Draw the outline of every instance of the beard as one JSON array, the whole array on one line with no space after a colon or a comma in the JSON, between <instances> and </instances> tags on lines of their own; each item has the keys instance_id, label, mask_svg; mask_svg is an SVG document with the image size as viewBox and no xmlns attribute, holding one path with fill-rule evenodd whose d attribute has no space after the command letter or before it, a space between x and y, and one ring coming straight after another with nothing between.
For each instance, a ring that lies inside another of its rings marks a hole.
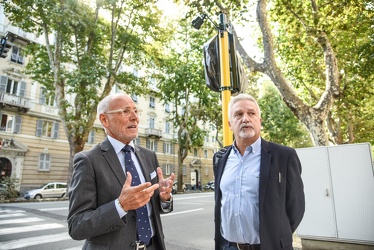
<instances>
[{"instance_id":1,"label":"beard","mask_svg":"<svg viewBox=\"0 0 374 250\"><path fill-rule=\"evenodd\" d=\"M239 136L240 138L244 138L248 139L249 138L253 138L256 134L256 133L253 126L250 124L243 124L240 128L239 132Z\"/></svg>"},{"instance_id":2,"label":"beard","mask_svg":"<svg viewBox=\"0 0 374 250\"><path fill-rule=\"evenodd\" d=\"M239 135L240 138L253 138L255 135L255 131L252 129L248 130L244 130L246 131L240 130Z\"/></svg>"}]
</instances>

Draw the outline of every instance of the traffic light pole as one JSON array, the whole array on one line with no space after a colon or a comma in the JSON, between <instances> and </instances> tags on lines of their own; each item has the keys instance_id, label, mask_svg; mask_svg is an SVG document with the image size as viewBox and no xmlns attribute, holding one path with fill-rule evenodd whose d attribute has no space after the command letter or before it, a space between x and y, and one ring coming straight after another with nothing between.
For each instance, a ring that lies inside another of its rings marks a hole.
<instances>
[{"instance_id":1,"label":"traffic light pole","mask_svg":"<svg viewBox=\"0 0 374 250\"><path fill-rule=\"evenodd\" d=\"M230 68L229 57L228 33L227 28L226 15L222 13L219 16L219 44L220 66L220 79L221 85L222 107L222 113L223 135L223 146L230 146L233 142L233 135L228 123L229 120L228 107L231 96Z\"/></svg>"}]
</instances>

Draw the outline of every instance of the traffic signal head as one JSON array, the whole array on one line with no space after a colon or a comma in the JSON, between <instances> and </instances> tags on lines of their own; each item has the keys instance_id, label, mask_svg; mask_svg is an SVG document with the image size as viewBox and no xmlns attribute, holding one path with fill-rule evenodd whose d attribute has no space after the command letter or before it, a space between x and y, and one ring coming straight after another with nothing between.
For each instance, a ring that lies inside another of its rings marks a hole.
<instances>
[{"instance_id":1,"label":"traffic signal head","mask_svg":"<svg viewBox=\"0 0 374 250\"><path fill-rule=\"evenodd\" d=\"M0 56L3 58L7 58L9 50L11 49L11 45L7 43L7 39L3 37L1 40L0 47L1 45L0 50Z\"/></svg>"}]
</instances>

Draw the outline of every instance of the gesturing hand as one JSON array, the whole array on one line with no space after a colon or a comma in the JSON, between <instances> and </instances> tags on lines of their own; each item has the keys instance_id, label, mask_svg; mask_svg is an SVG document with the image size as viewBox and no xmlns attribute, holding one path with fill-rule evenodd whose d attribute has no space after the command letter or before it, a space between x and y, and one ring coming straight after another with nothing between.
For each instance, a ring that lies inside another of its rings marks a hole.
<instances>
[{"instance_id":1,"label":"gesturing hand","mask_svg":"<svg viewBox=\"0 0 374 250\"><path fill-rule=\"evenodd\" d=\"M143 206L147 203L148 203L154 192L158 187L159 189L159 184L150 185L152 184L150 182L146 182L141 184L137 186L131 186L132 178L131 174L128 171L126 181L122 188L121 193L118 199L123 209L127 211L136 209Z\"/></svg>"},{"instance_id":2,"label":"gesturing hand","mask_svg":"<svg viewBox=\"0 0 374 250\"><path fill-rule=\"evenodd\" d=\"M175 176L173 172L168 179L164 179L162 171L160 167L158 167L157 170L158 177L159 183L159 189L160 197L162 201L169 201L171 196L172 189L175 178Z\"/></svg>"}]
</instances>

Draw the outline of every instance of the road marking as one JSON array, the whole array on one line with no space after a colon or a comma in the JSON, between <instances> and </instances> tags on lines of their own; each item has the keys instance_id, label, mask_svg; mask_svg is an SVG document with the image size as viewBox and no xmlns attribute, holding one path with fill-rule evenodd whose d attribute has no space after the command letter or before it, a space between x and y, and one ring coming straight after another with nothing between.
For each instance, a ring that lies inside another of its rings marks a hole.
<instances>
[{"instance_id":1,"label":"road marking","mask_svg":"<svg viewBox=\"0 0 374 250\"><path fill-rule=\"evenodd\" d=\"M50 223L48 224L44 224L28 226L17 227L7 228L0 229L0 235L12 234L19 233L34 231L47 230L57 228L62 228L66 226L56 223Z\"/></svg>"},{"instance_id":2,"label":"road marking","mask_svg":"<svg viewBox=\"0 0 374 250\"><path fill-rule=\"evenodd\" d=\"M82 245L81 247L76 247L65 249L63 250L81 250L82 249Z\"/></svg>"},{"instance_id":3,"label":"road marking","mask_svg":"<svg viewBox=\"0 0 374 250\"><path fill-rule=\"evenodd\" d=\"M0 218L5 218L14 217L27 216L25 214L21 213L15 213L13 214L2 214L1 213Z\"/></svg>"},{"instance_id":4,"label":"road marking","mask_svg":"<svg viewBox=\"0 0 374 250\"><path fill-rule=\"evenodd\" d=\"M59 208L52 208L38 209L40 211L49 211L64 210L68 210L68 207L63 207Z\"/></svg>"},{"instance_id":5,"label":"road marking","mask_svg":"<svg viewBox=\"0 0 374 250\"><path fill-rule=\"evenodd\" d=\"M199 211L204 210L204 208L200 208L198 209L189 210L178 212L174 212L166 214L162 214L161 217L171 216L181 214L195 212Z\"/></svg>"},{"instance_id":6,"label":"road marking","mask_svg":"<svg viewBox=\"0 0 374 250\"><path fill-rule=\"evenodd\" d=\"M213 197L214 195L214 193L211 193L202 195L195 196L191 196L183 197L173 196L173 199L176 200L181 200L196 199L209 197Z\"/></svg>"},{"instance_id":7,"label":"road marking","mask_svg":"<svg viewBox=\"0 0 374 250\"><path fill-rule=\"evenodd\" d=\"M11 224L22 223L33 222L44 221L44 219L36 218L37 217L34 217L30 218L17 219L5 220L0 220L0 225Z\"/></svg>"},{"instance_id":8,"label":"road marking","mask_svg":"<svg viewBox=\"0 0 374 250\"><path fill-rule=\"evenodd\" d=\"M64 233L47 235L43 236L25 238L17 240L15 240L4 242L0 242L0 250L16 249L19 248L26 247L48 243L71 239L67 232Z\"/></svg>"},{"instance_id":9,"label":"road marking","mask_svg":"<svg viewBox=\"0 0 374 250\"><path fill-rule=\"evenodd\" d=\"M26 211L21 210L17 210L3 209L5 210L1 209L0 208L0 213L11 213L9 214L16 213L23 213Z\"/></svg>"}]
</instances>

